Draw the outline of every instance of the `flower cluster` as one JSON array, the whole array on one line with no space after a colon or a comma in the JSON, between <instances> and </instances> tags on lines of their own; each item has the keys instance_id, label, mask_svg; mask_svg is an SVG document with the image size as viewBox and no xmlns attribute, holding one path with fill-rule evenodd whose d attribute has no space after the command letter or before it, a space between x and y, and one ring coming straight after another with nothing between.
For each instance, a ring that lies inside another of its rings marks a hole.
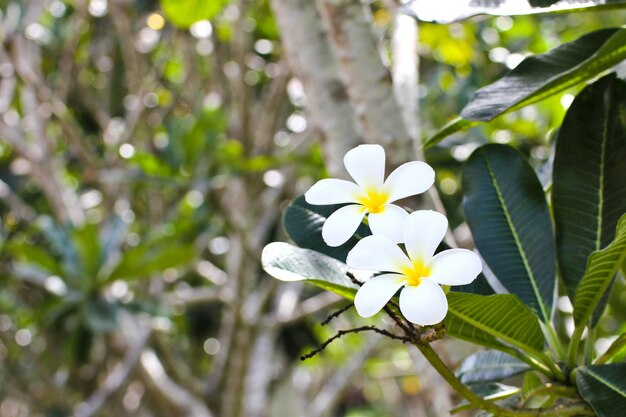
<instances>
[{"instance_id":1,"label":"flower cluster","mask_svg":"<svg viewBox=\"0 0 626 417\"><path fill-rule=\"evenodd\" d=\"M378 145L361 145L349 151L344 158L344 165L355 182L336 179L324 179L313 185L305 195L308 204L323 205L348 203L329 216L322 228L323 239L330 246L338 246L346 242L353 234L366 216L373 235L361 239L348 254L347 263L350 268L379 271L379 275L372 277L359 288L354 301L357 312L364 317L372 316L381 310L400 288L399 304L402 314L410 321L419 325L430 325L438 323L444 319L448 308L446 296L440 285L463 285L472 282L481 271L482 265L477 255L467 249L450 249L435 254L436 249L446 234L448 222L444 215L430 210L419 210L410 214L400 207L391 203L403 198L422 193L434 184L434 170L424 162L415 161L403 164L384 179L385 157L384 149ZM404 245L405 251L401 250L400 243Z\"/></svg>"}]
</instances>

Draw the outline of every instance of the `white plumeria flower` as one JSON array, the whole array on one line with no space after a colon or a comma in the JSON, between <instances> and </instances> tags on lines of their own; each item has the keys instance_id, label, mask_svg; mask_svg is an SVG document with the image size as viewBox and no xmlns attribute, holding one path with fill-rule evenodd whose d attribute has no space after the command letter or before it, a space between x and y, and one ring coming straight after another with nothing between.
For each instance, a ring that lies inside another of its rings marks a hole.
<instances>
[{"instance_id":1,"label":"white plumeria flower","mask_svg":"<svg viewBox=\"0 0 626 417\"><path fill-rule=\"evenodd\" d=\"M399 305L402 314L411 322L420 325L431 325L441 322L447 314L448 305L446 296L440 285L463 285L472 282L483 269L479 257L470 250L462 249L449 249L434 255L436 249L446 233L448 222L445 216L437 212L428 210L419 210L408 215L404 230L404 241L408 257L396 243L381 235L373 235L361 239L349 253L347 259L348 266L353 268L380 271L385 273L371 278L361 286L356 295L354 302L357 312L363 317L370 317L380 311L400 288Z\"/></svg>"},{"instance_id":2,"label":"white plumeria flower","mask_svg":"<svg viewBox=\"0 0 626 417\"><path fill-rule=\"evenodd\" d=\"M344 243L353 235L366 214L368 215L369 226L373 234L384 235L396 242L401 242L403 238L402 228L408 213L400 207L389 203L406 197L422 193L432 186L435 174L432 168L424 162L416 161L406 163L398 167L385 179L385 151L380 145L360 145L347 152L344 158L344 164L348 172L356 183L339 179L323 179L314 184L305 194L305 199L309 204L322 205L353 203L340 208L328 217L322 228L322 236L327 245L335 247Z\"/></svg>"}]
</instances>

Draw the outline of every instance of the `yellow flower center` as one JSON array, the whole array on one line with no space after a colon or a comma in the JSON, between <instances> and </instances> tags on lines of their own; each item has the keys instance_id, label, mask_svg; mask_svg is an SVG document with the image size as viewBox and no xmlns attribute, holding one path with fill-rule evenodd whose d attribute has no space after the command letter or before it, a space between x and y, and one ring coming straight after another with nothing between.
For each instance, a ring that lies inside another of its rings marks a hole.
<instances>
[{"instance_id":1,"label":"yellow flower center","mask_svg":"<svg viewBox=\"0 0 626 417\"><path fill-rule=\"evenodd\" d=\"M412 268L403 268L401 272L407 277L407 285L412 286L419 286L421 282L422 278L427 278L430 274L430 268L421 261L414 261Z\"/></svg>"},{"instance_id":2,"label":"yellow flower center","mask_svg":"<svg viewBox=\"0 0 626 417\"><path fill-rule=\"evenodd\" d=\"M388 194L382 191L375 189L370 189L372 190L367 190L365 196L361 197L358 202L359 204L363 205L366 210L370 213L378 213L383 212L384 206L387 202L389 198Z\"/></svg>"}]
</instances>

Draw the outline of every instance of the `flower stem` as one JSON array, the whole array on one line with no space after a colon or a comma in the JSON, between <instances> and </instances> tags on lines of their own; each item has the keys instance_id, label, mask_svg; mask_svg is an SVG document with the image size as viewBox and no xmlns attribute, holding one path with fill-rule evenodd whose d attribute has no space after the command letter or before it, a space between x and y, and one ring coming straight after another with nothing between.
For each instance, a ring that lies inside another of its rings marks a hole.
<instances>
[{"instance_id":1,"label":"flower stem","mask_svg":"<svg viewBox=\"0 0 626 417\"><path fill-rule=\"evenodd\" d=\"M545 409L513 409L500 406L482 398L472 391L456 377L430 345L416 342L414 344L420 351L431 365L446 381L455 391L477 408L482 409L500 417L558 417L581 416L594 416L593 412L589 407L584 404L579 404L568 406L562 405Z\"/></svg>"}]
</instances>

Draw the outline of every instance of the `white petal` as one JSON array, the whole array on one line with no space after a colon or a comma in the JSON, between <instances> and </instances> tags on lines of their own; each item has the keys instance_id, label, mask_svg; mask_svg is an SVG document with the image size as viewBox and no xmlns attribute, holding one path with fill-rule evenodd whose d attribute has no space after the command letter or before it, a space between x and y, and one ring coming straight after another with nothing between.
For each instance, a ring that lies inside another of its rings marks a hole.
<instances>
[{"instance_id":1,"label":"white petal","mask_svg":"<svg viewBox=\"0 0 626 417\"><path fill-rule=\"evenodd\" d=\"M372 278L365 282L362 287L358 290L354 300L355 307L359 315L363 317L371 317L382 309L392 297L398 289L402 286L405 279L402 275L396 274L384 274Z\"/></svg>"},{"instance_id":2,"label":"white petal","mask_svg":"<svg viewBox=\"0 0 626 417\"><path fill-rule=\"evenodd\" d=\"M412 264L408 258L400 248L392 241L388 238L380 235L371 235L360 240L348 254L346 262L348 266L353 268L389 272L401 272L405 268L411 268Z\"/></svg>"},{"instance_id":3,"label":"white petal","mask_svg":"<svg viewBox=\"0 0 626 417\"><path fill-rule=\"evenodd\" d=\"M380 190L383 184L385 165L385 153L383 148L379 145L360 145L347 152L344 158L344 164L347 170L357 184L366 190L373 189Z\"/></svg>"},{"instance_id":4,"label":"white petal","mask_svg":"<svg viewBox=\"0 0 626 417\"><path fill-rule=\"evenodd\" d=\"M362 206L358 205L349 205L340 208L329 216L326 220L322 228L322 236L327 245L334 247L339 246L349 240L358 228L364 216L365 212Z\"/></svg>"},{"instance_id":5,"label":"white petal","mask_svg":"<svg viewBox=\"0 0 626 417\"><path fill-rule=\"evenodd\" d=\"M438 284L429 279L423 279L418 286L406 286L402 289L399 299L400 309L403 315L411 322L420 325L433 325L442 321L445 317L447 313L448 305L445 294Z\"/></svg>"},{"instance_id":6,"label":"white petal","mask_svg":"<svg viewBox=\"0 0 626 417\"><path fill-rule=\"evenodd\" d=\"M404 242L404 227L405 221L409 215L404 209L394 205L385 205L381 213L370 213L368 216L369 226L373 234L386 236L396 243Z\"/></svg>"},{"instance_id":7,"label":"white petal","mask_svg":"<svg viewBox=\"0 0 626 417\"><path fill-rule=\"evenodd\" d=\"M464 249L449 249L441 252L434 256L428 265L430 272L429 278L438 283L444 285L464 285L472 282L482 270L482 265L478 256L470 250Z\"/></svg>"},{"instance_id":8,"label":"white petal","mask_svg":"<svg viewBox=\"0 0 626 417\"><path fill-rule=\"evenodd\" d=\"M358 185L349 181L337 179L322 179L314 184L305 194L305 199L307 203L315 205L324 205L348 203L353 202L357 202L359 197L363 193Z\"/></svg>"},{"instance_id":9,"label":"white petal","mask_svg":"<svg viewBox=\"0 0 626 417\"><path fill-rule=\"evenodd\" d=\"M395 169L384 182L384 190L388 193L390 202L410 196L422 193L428 189L433 185L435 176L434 170L426 163L419 161L412 161L404 164Z\"/></svg>"},{"instance_id":10,"label":"white petal","mask_svg":"<svg viewBox=\"0 0 626 417\"><path fill-rule=\"evenodd\" d=\"M410 258L415 261L428 262L435 252L436 249L443 239L446 233L448 225L447 219L443 214L430 210L418 210L409 215L404 228L404 241Z\"/></svg>"}]
</instances>

